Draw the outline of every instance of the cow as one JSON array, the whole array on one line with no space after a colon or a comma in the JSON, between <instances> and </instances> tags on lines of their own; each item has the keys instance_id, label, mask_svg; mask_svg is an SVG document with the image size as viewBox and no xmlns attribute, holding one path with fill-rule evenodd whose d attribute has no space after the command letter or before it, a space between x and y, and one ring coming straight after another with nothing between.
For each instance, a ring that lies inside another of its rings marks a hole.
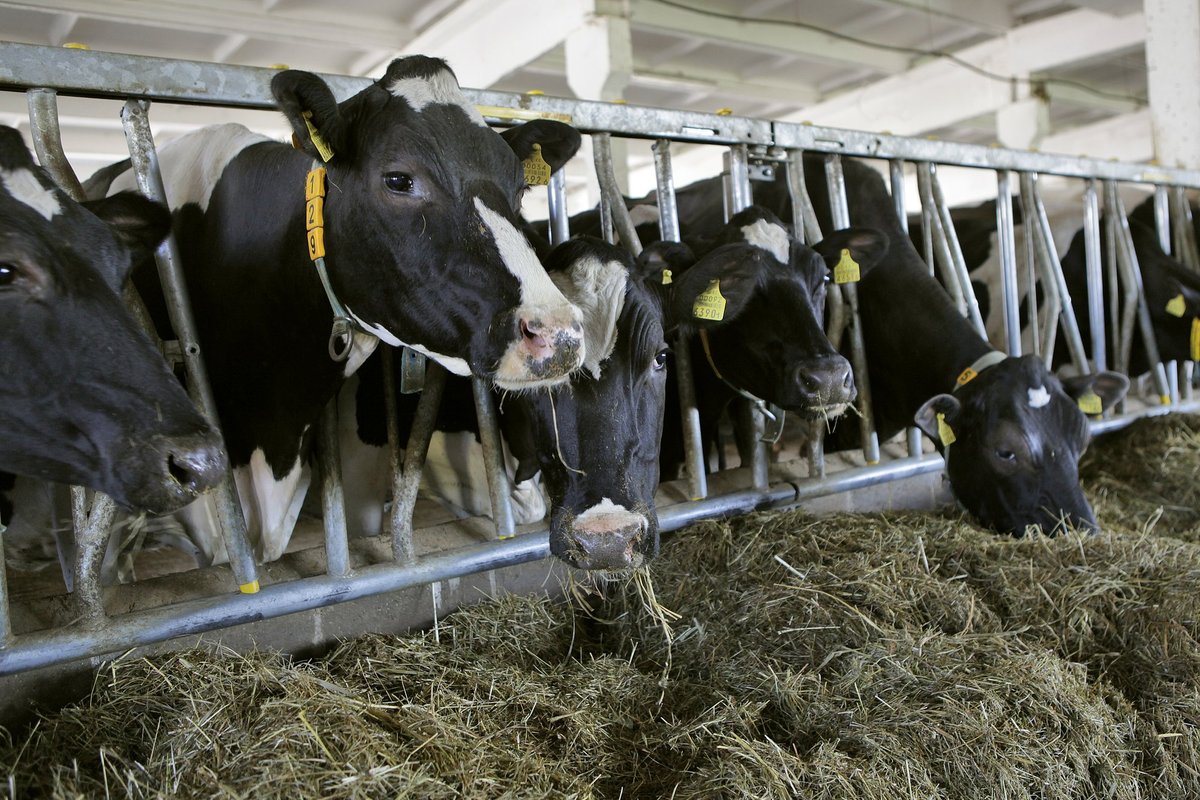
<instances>
[{"instance_id":1,"label":"cow","mask_svg":"<svg viewBox=\"0 0 1200 800\"><path fill-rule=\"evenodd\" d=\"M958 500L983 526L1018 535L1034 524L1049 532L1066 525L1096 530L1095 515L1078 485L1078 460L1088 442L1089 428L1080 401L1094 414L1113 406L1128 389L1128 378L1109 371L1060 381L1035 357L1008 358L998 352L960 315L945 291L930 275L895 215L893 201L879 174L865 163L848 159L843 162L851 223L878 231L887 237L887 247L878 264L857 284L875 420L881 438L889 438L915 421L945 456L950 487ZM699 227L716 224L721 212L719 187L714 182L700 182L677 191L681 224ZM822 227L831 228L832 215L821 154L805 154L805 177ZM775 180L752 182L754 201L784 218L791 213L791 199L782 173ZM841 416L825 441L830 449L853 449L860 442L858 417Z\"/></svg>"},{"instance_id":2,"label":"cow","mask_svg":"<svg viewBox=\"0 0 1200 800\"><path fill-rule=\"evenodd\" d=\"M585 358L579 315L549 278L519 229L518 210L526 184L521 161L539 155L554 170L577 150L581 137L571 126L548 120L530 121L501 138L465 99L449 66L434 57L410 56L393 61L381 79L339 104L322 78L300 70L281 71L271 81L271 91L294 131L293 146L268 140L235 124L202 129L163 146L159 156L200 338L249 530L263 560L277 559L288 541L306 489L305 437L323 408L379 341L425 352L455 374L483 376L502 389L523 390L560 383ZM104 192L130 183L120 163L100 171L88 184L89 192ZM139 284L146 296L156 296L153 285Z\"/></svg>"},{"instance_id":3,"label":"cow","mask_svg":"<svg viewBox=\"0 0 1200 800\"><path fill-rule=\"evenodd\" d=\"M164 207L130 192L81 204L70 199L34 161L18 130L0 125L0 376L0 531L24 511L4 495L15 487L15 476L85 486L107 494L122 507L163 512L174 510L218 483L228 465L219 434L194 407L160 353L126 310L120 296L132 263L148 258L170 229L170 216Z\"/></svg>"}]
</instances>

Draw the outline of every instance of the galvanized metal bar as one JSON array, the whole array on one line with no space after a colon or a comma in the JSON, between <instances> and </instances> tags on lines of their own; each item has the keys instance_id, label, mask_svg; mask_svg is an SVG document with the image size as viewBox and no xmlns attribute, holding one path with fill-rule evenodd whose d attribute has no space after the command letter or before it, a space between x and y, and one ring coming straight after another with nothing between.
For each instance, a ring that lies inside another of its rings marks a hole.
<instances>
[{"instance_id":1,"label":"galvanized metal bar","mask_svg":"<svg viewBox=\"0 0 1200 800\"><path fill-rule=\"evenodd\" d=\"M1166 186L1157 185L1154 190L1153 199L1154 221L1159 244L1163 251L1174 256L1178 259L1180 250L1172 247L1171 225L1168 190Z\"/></svg>"},{"instance_id":2,"label":"galvanized metal bar","mask_svg":"<svg viewBox=\"0 0 1200 800\"><path fill-rule=\"evenodd\" d=\"M560 169L552 174L547 189L547 196L549 216L549 236L551 244L556 245L566 241L569 237L569 219L566 198L566 178L564 169Z\"/></svg>"},{"instance_id":3,"label":"galvanized metal bar","mask_svg":"<svg viewBox=\"0 0 1200 800\"><path fill-rule=\"evenodd\" d=\"M1114 369L1127 375L1129 352L1123 345L1124 333L1132 324L1132 314L1123 314L1121 301L1122 283L1117 257L1116 226L1108 213L1102 216L1106 259L1105 282L1107 289L1110 326L1109 349ZM1108 201L1108 188L1105 184L1103 191L1106 206ZM1124 399L1117 407L1120 413L1124 412Z\"/></svg>"},{"instance_id":4,"label":"galvanized metal bar","mask_svg":"<svg viewBox=\"0 0 1200 800\"><path fill-rule=\"evenodd\" d=\"M1021 331L1019 316L1018 284L1015 245L1015 232L1012 206L1011 173L1006 170L997 170L997 192L996 209L997 229L1003 297L1002 295L1007 352L1011 356L1018 356L1022 354ZM1022 194L1024 194L1024 186L1022 182Z\"/></svg>"},{"instance_id":5,"label":"galvanized metal bar","mask_svg":"<svg viewBox=\"0 0 1200 800\"><path fill-rule=\"evenodd\" d=\"M1084 232L1085 260L1087 280L1087 307L1091 323L1090 329L1092 364L1096 371L1106 371L1108 362L1105 331L1103 268L1101 256L1100 225L1098 194L1095 180L1088 180L1084 195ZM1117 317L1113 316L1114 325Z\"/></svg>"},{"instance_id":6,"label":"galvanized metal bar","mask_svg":"<svg viewBox=\"0 0 1200 800\"><path fill-rule=\"evenodd\" d=\"M1189 403L1193 401L1195 396L1194 387L1196 361L1188 360L1181 363L1182 402Z\"/></svg>"},{"instance_id":7,"label":"galvanized metal bar","mask_svg":"<svg viewBox=\"0 0 1200 800\"><path fill-rule=\"evenodd\" d=\"M1065 336L1072 363L1081 373L1087 371L1087 359L1065 276L1055 248L1053 233L1037 184L1037 174L1027 173L1022 176L1022 192L1026 190L1027 181L1036 217L1031 221L1036 227L1036 239L1041 258L1049 270L1058 300L1059 320ZM1046 355L1047 359L1053 359L1053 348L1048 345Z\"/></svg>"},{"instance_id":8,"label":"galvanized metal bar","mask_svg":"<svg viewBox=\"0 0 1200 800\"><path fill-rule=\"evenodd\" d=\"M0 523L0 651L4 650L11 643L12 635L12 629L9 596L7 584L7 564L4 545L5 539L5 527Z\"/></svg>"},{"instance_id":9,"label":"galvanized metal bar","mask_svg":"<svg viewBox=\"0 0 1200 800\"><path fill-rule=\"evenodd\" d=\"M86 197L81 184L63 150L57 103L57 91L49 88L34 88L26 91L27 104L31 125L31 136L38 160L58 186L77 202L82 202Z\"/></svg>"},{"instance_id":10,"label":"galvanized metal bar","mask_svg":"<svg viewBox=\"0 0 1200 800\"><path fill-rule=\"evenodd\" d=\"M675 361L684 448L685 468L690 499L697 500L707 497L707 467L702 439L689 337L681 333L675 340ZM661 138L652 146L655 168L660 234L663 241L680 242L680 230L669 141Z\"/></svg>"},{"instance_id":11,"label":"galvanized metal bar","mask_svg":"<svg viewBox=\"0 0 1200 800\"><path fill-rule=\"evenodd\" d=\"M1175 248L1171 249L1175 258L1194 270L1200 271L1200 248L1198 248L1191 204L1187 196L1187 187L1178 185L1170 187L1170 215L1173 221Z\"/></svg>"},{"instance_id":12,"label":"galvanized metal bar","mask_svg":"<svg viewBox=\"0 0 1200 800\"><path fill-rule=\"evenodd\" d=\"M925 226L928 264L931 276L935 274L935 264L943 286L964 317L968 316L967 304L959 273L954 267L953 258L933 190L932 164L927 162L917 164L918 187L923 211L923 219Z\"/></svg>"},{"instance_id":13,"label":"galvanized metal bar","mask_svg":"<svg viewBox=\"0 0 1200 800\"><path fill-rule=\"evenodd\" d=\"M337 399L335 396L323 409L318 425L319 442L317 449L318 468L321 476L323 520L327 568L327 573L332 576L344 576L349 573L350 567L344 493L343 491L338 432L338 414Z\"/></svg>"},{"instance_id":14,"label":"galvanized metal bar","mask_svg":"<svg viewBox=\"0 0 1200 800\"><path fill-rule=\"evenodd\" d=\"M493 520L498 538L508 538L516 532L511 500L511 486L505 466L503 444L497 413L489 381L473 375L471 381L484 464L487 477Z\"/></svg>"},{"instance_id":15,"label":"galvanized metal bar","mask_svg":"<svg viewBox=\"0 0 1200 800\"><path fill-rule=\"evenodd\" d=\"M749 158L747 145L739 144L730 147L724 155L730 193L730 203L728 210L727 218L743 210L753 203L749 175Z\"/></svg>"},{"instance_id":16,"label":"galvanized metal bar","mask_svg":"<svg viewBox=\"0 0 1200 800\"><path fill-rule=\"evenodd\" d=\"M116 509L115 504L108 496L98 492L94 494L90 510L87 503L87 491L81 487L72 487L71 493L73 517L76 521L75 538L74 595L81 623L89 627L102 626L105 616L101 585L102 566L110 532Z\"/></svg>"},{"instance_id":17,"label":"galvanized metal bar","mask_svg":"<svg viewBox=\"0 0 1200 800\"><path fill-rule=\"evenodd\" d=\"M1021 242L1024 259L1023 263L1024 267L1023 274L1018 273L1018 299L1023 291L1020 281L1024 279L1024 291L1036 293L1038 279L1037 274L1036 236L1035 231L1037 227L1026 222L1034 217L1033 202L1022 190L1019 196L1023 222L1021 226L1022 232ZM1045 349L1042 345L1041 327L1039 320L1039 303L1031 301L1026 303L1025 323L1023 327L1022 346L1026 346L1028 335L1028 346L1031 354L1041 357Z\"/></svg>"},{"instance_id":18,"label":"galvanized metal bar","mask_svg":"<svg viewBox=\"0 0 1200 800\"><path fill-rule=\"evenodd\" d=\"M216 403L203 359L175 236L171 234L155 253L159 275L170 320L180 342L190 393L204 415L215 424L219 424ZM258 570L246 534L245 522L232 479L228 473L215 490L220 531L233 571L242 590L251 593L258 591ZM141 192L150 198L166 204L167 200L148 117L148 101L131 99L126 102L120 113L138 186Z\"/></svg>"},{"instance_id":19,"label":"galvanized metal bar","mask_svg":"<svg viewBox=\"0 0 1200 800\"><path fill-rule=\"evenodd\" d=\"M404 442L400 441L398 395L395 374L395 351L389 347L380 347L377 351L381 359L387 443L389 457L390 489L393 502L382 531L394 543L405 536L403 521L395 512L397 504L395 499L400 496L404 482ZM402 558L394 554L393 558ZM407 543L411 548L411 540ZM435 406L433 413L437 411Z\"/></svg>"},{"instance_id":20,"label":"galvanized metal bar","mask_svg":"<svg viewBox=\"0 0 1200 800\"><path fill-rule=\"evenodd\" d=\"M904 172L906 167L903 159L890 159L889 164L889 184L892 196L894 209L899 223L903 231L907 234L909 230ZM916 426L907 426L906 431L906 447L910 457L919 458L923 456L924 445L922 432Z\"/></svg>"},{"instance_id":21,"label":"galvanized metal bar","mask_svg":"<svg viewBox=\"0 0 1200 800\"><path fill-rule=\"evenodd\" d=\"M918 168L918 178L919 184L918 193L921 203L923 256L930 276L936 277L934 242L934 229L936 217L932 207L932 203L926 204L925 199L925 191L920 188L920 172Z\"/></svg>"},{"instance_id":22,"label":"galvanized metal bar","mask_svg":"<svg viewBox=\"0 0 1200 800\"><path fill-rule=\"evenodd\" d=\"M1166 373L1168 378L1168 394L1171 405L1178 405L1181 401L1179 378L1179 365L1177 361L1171 360L1165 364Z\"/></svg>"},{"instance_id":23,"label":"galvanized metal bar","mask_svg":"<svg viewBox=\"0 0 1200 800\"><path fill-rule=\"evenodd\" d=\"M420 483L421 473L428 451L429 443L436 426L437 415L446 382L447 372L439 363L433 362L428 365L424 389L418 402L405 450L400 478L393 483L393 497L389 527L392 532L392 549L394 561L408 565L416 559L416 552L413 537L413 517Z\"/></svg>"},{"instance_id":24,"label":"galvanized metal bar","mask_svg":"<svg viewBox=\"0 0 1200 800\"><path fill-rule=\"evenodd\" d=\"M958 276L959 283L966 305L968 318L984 338L987 338L986 326L983 322L962 251L958 239L949 206L943 193L935 164L929 164L930 185L941 224L940 229L943 235L951 257L951 263Z\"/></svg>"},{"instance_id":25,"label":"galvanized metal bar","mask_svg":"<svg viewBox=\"0 0 1200 800\"><path fill-rule=\"evenodd\" d=\"M854 370L858 392L856 403L860 418L862 448L866 462L870 465L878 464L880 456L878 436L875 429L871 390L856 283L850 282L841 285L847 304L850 323L851 364ZM825 157L825 173L830 202L833 230L840 230L850 227L850 222L844 174L840 157L835 155Z\"/></svg>"},{"instance_id":26,"label":"galvanized metal bar","mask_svg":"<svg viewBox=\"0 0 1200 800\"><path fill-rule=\"evenodd\" d=\"M608 205L614 227L621 240L623 246L635 256L640 254L642 246L624 199L624 194L615 177L610 133L593 133L592 142L596 173L602 194Z\"/></svg>"}]
</instances>

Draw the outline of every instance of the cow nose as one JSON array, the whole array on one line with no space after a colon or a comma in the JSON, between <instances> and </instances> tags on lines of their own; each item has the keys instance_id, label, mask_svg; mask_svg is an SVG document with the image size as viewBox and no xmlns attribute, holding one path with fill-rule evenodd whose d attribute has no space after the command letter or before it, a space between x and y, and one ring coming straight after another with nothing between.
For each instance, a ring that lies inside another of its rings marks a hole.
<instances>
[{"instance_id":1,"label":"cow nose","mask_svg":"<svg viewBox=\"0 0 1200 800\"><path fill-rule=\"evenodd\" d=\"M794 375L794 384L799 394L801 406L808 408L844 404L853 401L856 395L856 389L850 364L844 357L835 355L820 357L803 362L797 368Z\"/></svg>"},{"instance_id":2,"label":"cow nose","mask_svg":"<svg viewBox=\"0 0 1200 800\"><path fill-rule=\"evenodd\" d=\"M165 438L159 441L157 449L163 460L165 475L178 488L178 492L193 497L217 485L227 471L227 460L219 438L215 433L207 432L184 436Z\"/></svg>"},{"instance_id":3,"label":"cow nose","mask_svg":"<svg viewBox=\"0 0 1200 800\"><path fill-rule=\"evenodd\" d=\"M642 546L650 524L645 515L609 503L595 506L577 517L570 526L566 534L570 544L568 560L576 567L589 570L624 570L640 567L644 560Z\"/></svg>"},{"instance_id":4,"label":"cow nose","mask_svg":"<svg viewBox=\"0 0 1200 800\"><path fill-rule=\"evenodd\" d=\"M582 327L574 313L532 315L521 317L518 321L522 349L532 372L545 377L565 375L577 368L583 360L583 344Z\"/></svg>"}]
</instances>

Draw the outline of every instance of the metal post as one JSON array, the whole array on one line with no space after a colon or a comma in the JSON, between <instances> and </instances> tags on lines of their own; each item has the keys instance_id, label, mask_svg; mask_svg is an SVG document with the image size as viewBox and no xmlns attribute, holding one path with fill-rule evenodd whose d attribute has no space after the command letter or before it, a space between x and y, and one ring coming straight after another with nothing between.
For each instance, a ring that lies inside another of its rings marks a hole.
<instances>
[{"instance_id":1,"label":"metal post","mask_svg":"<svg viewBox=\"0 0 1200 800\"><path fill-rule=\"evenodd\" d=\"M595 168L603 199L607 204L611 215L612 223L624 246L635 256L640 254L642 246L624 200L624 196L615 176L611 145L611 135L607 133L593 133L592 140Z\"/></svg>"},{"instance_id":2,"label":"metal post","mask_svg":"<svg viewBox=\"0 0 1200 800\"><path fill-rule=\"evenodd\" d=\"M1176 245L1171 251L1175 258L1194 270L1200 271L1200 254L1198 250L1191 206L1187 196L1187 186L1174 186L1170 195L1170 215L1173 221L1174 239Z\"/></svg>"},{"instance_id":3,"label":"metal post","mask_svg":"<svg viewBox=\"0 0 1200 800\"><path fill-rule=\"evenodd\" d=\"M317 449L318 461L322 484L322 501L326 556L326 572L331 576L339 577L347 575L350 570L344 495L342 481L338 434L338 416L337 399L335 396L323 409L318 425L319 444Z\"/></svg>"},{"instance_id":4,"label":"metal post","mask_svg":"<svg viewBox=\"0 0 1200 800\"><path fill-rule=\"evenodd\" d=\"M894 209L899 223L905 234L909 234L909 228L906 204L904 175L905 163L903 159L890 159L889 164L889 177ZM906 431L906 439L907 451L910 457L919 458L923 456L923 437L920 429L914 426L907 426Z\"/></svg>"},{"instance_id":5,"label":"metal post","mask_svg":"<svg viewBox=\"0 0 1200 800\"><path fill-rule=\"evenodd\" d=\"M951 264L957 274L962 293L966 303L968 317L983 337L987 338L986 327L982 319L961 248L958 241L950 209L941 188L935 165L929 164L929 183L941 224L940 229L945 239L945 245L949 251Z\"/></svg>"},{"instance_id":6,"label":"metal post","mask_svg":"<svg viewBox=\"0 0 1200 800\"><path fill-rule=\"evenodd\" d=\"M1022 352L1019 310L1014 221L1012 211L1011 173L1006 170L997 170L997 192L996 207L997 229L1003 296L1003 311L1005 326L1007 352L1011 356L1019 356Z\"/></svg>"},{"instance_id":7,"label":"metal post","mask_svg":"<svg viewBox=\"0 0 1200 800\"><path fill-rule=\"evenodd\" d=\"M398 562L413 562L416 558L415 545L413 541L413 516L420 483L421 472L426 459L429 443L436 425L437 415L446 381L447 373L444 367L434 362L428 365L424 388L418 402L404 454L403 467L393 485L393 498L389 527L392 532L392 548L394 560ZM398 437L398 433L389 428L389 438Z\"/></svg>"},{"instance_id":8,"label":"metal post","mask_svg":"<svg viewBox=\"0 0 1200 800\"><path fill-rule=\"evenodd\" d=\"M1159 245L1165 253L1174 255L1177 260L1179 257L1179 248L1172 248L1172 240L1169 201L1167 189L1164 185L1156 185L1154 190L1153 201L1154 221Z\"/></svg>"},{"instance_id":9,"label":"metal post","mask_svg":"<svg viewBox=\"0 0 1200 800\"><path fill-rule=\"evenodd\" d=\"M489 383L483 378L472 376L471 381L487 480L494 524L498 538L508 538L516 532L511 502L511 487L504 461L503 443L499 428L497 412Z\"/></svg>"},{"instance_id":10,"label":"metal post","mask_svg":"<svg viewBox=\"0 0 1200 800\"><path fill-rule=\"evenodd\" d=\"M214 424L219 423L215 400L201 353L176 241L172 233L157 250L156 257L160 279L171 323L179 338L190 391L202 412ZM241 590L246 593L256 593L259 587L257 567L246 535L245 522L231 477L228 473L215 490L218 519L231 567ZM139 189L148 197L166 204L167 200L148 118L148 101L131 99L125 103L121 116Z\"/></svg>"},{"instance_id":11,"label":"metal post","mask_svg":"<svg viewBox=\"0 0 1200 800\"><path fill-rule=\"evenodd\" d=\"M917 163L918 189L922 206L922 213L926 239L926 255L931 276L935 275L935 269L941 276L941 282L962 315L968 316L966 300L958 273L953 264L953 259L943 226L942 220L932 188L932 165L928 162Z\"/></svg>"},{"instance_id":12,"label":"metal post","mask_svg":"<svg viewBox=\"0 0 1200 800\"><path fill-rule=\"evenodd\" d=\"M74 579L74 593L82 624L91 627L101 624L105 616L101 586L101 571L109 534L115 513L115 503L107 496L96 492L90 514L87 509L86 490L77 486L71 488L72 511L76 533L76 553Z\"/></svg>"},{"instance_id":13,"label":"metal post","mask_svg":"<svg viewBox=\"0 0 1200 800\"><path fill-rule=\"evenodd\" d=\"M6 565L7 564L4 549L4 539L5 527L0 523L0 651L10 644L12 636L12 630L9 599L6 576L7 572Z\"/></svg>"},{"instance_id":14,"label":"metal post","mask_svg":"<svg viewBox=\"0 0 1200 800\"><path fill-rule=\"evenodd\" d=\"M549 236L551 244L556 245L566 241L569 237L569 225L566 201L565 176L564 170L560 169L551 175L550 181L547 187L547 195L549 215Z\"/></svg>"},{"instance_id":15,"label":"metal post","mask_svg":"<svg viewBox=\"0 0 1200 800\"><path fill-rule=\"evenodd\" d=\"M1047 287L1053 287L1056 291L1049 293L1057 295L1056 310L1062 325L1073 364L1081 373L1087 371L1087 359L1065 276L1055 248L1052 229L1038 190L1036 173L1022 173L1022 193L1029 192L1035 217L1029 223L1035 225L1035 240L1041 263L1045 265L1051 280L1046 281ZM1053 341L1048 341L1045 357L1049 363L1053 356Z\"/></svg>"},{"instance_id":16,"label":"metal post","mask_svg":"<svg viewBox=\"0 0 1200 800\"><path fill-rule=\"evenodd\" d=\"M851 351L851 360L858 388L857 406L860 416L862 449L867 464L876 464L879 460L879 444L874 422L872 399L856 283L850 282L842 285L849 312ZM844 174L840 157L836 155L827 155L825 162L825 170L832 217L832 229L837 230L848 228L850 223Z\"/></svg>"},{"instance_id":17,"label":"metal post","mask_svg":"<svg viewBox=\"0 0 1200 800\"><path fill-rule=\"evenodd\" d=\"M378 349L381 359L387 442L391 479L392 513L389 513L381 533L387 532L393 542L404 535L402 528L403 522L398 515L394 513L404 482L404 443L400 441L398 395L395 374L395 352L391 347L383 346Z\"/></svg>"},{"instance_id":18,"label":"metal post","mask_svg":"<svg viewBox=\"0 0 1200 800\"><path fill-rule=\"evenodd\" d=\"M1085 258L1088 290L1087 303L1089 318L1091 322L1091 341L1092 363L1096 371L1103 371L1107 369L1107 359L1103 287L1103 268L1101 256L1100 222L1097 187L1095 179L1088 179L1084 197L1084 230ZM1117 323L1114 315L1113 324Z\"/></svg>"},{"instance_id":19,"label":"metal post","mask_svg":"<svg viewBox=\"0 0 1200 800\"><path fill-rule=\"evenodd\" d=\"M27 89L26 96L34 147L39 162L52 178L74 201L81 202L86 199L84 191L62 147L56 90L47 88Z\"/></svg>"},{"instance_id":20,"label":"metal post","mask_svg":"<svg viewBox=\"0 0 1200 800\"><path fill-rule=\"evenodd\" d=\"M1165 366L1168 379L1168 394L1171 405L1179 405L1181 398L1180 394L1179 375L1179 366L1177 361L1171 360Z\"/></svg>"},{"instance_id":21,"label":"metal post","mask_svg":"<svg viewBox=\"0 0 1200 800\"><path fill-rule=\"evenodd\" d=\"M685 458L685 465L690 499L697 500L707 497L707 470L696 397L693 366L691 362L690 337L680 334L675 341L675 358ZM660 229L660 236L665 241L680 242L680 232L669 141L660 138L652 146L655 167Z\"/></svg>"}]
</instances>

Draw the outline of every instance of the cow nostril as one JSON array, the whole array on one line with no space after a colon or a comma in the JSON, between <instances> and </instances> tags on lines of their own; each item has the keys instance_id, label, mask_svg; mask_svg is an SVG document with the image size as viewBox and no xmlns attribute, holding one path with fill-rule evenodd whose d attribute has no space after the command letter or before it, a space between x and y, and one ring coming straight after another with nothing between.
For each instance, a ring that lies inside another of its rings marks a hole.
<instances>
[{"instance_id":1,"label":"cow nostril","mask_svg":"<svg viewBox=\"0 0 1200 800\"><path fill-rule=\"evenodd\" d=\"M533 323L533 327L524 320L520 320L520 330L523 337L535 348L546 348L548 343L544 336L535 329L540 327L537 323Z\"/></svg>"},{"instance_id":2,"label":"cow nostril","mask_svg":"<svg viewBox=\"0 0 1200 800\"><path fill-rule=\"evenodd\" d=\"M187 488L191 488L196 476L193 471L188 465L180 462L175 453L169 453L167 460L167 467L169 475L181 486Z\"/></svg>"},{"instance_id":3,"label":"cow nostril","mask_svg":"<svg viewBox=\"0 0 1200 800\"><path fill-rule=\"evenodd\" d=\"M852 373L849 371L847 371L843 380L842 385L844 389L850 389L852 384Z\"/></svg>"}]
</instances>

